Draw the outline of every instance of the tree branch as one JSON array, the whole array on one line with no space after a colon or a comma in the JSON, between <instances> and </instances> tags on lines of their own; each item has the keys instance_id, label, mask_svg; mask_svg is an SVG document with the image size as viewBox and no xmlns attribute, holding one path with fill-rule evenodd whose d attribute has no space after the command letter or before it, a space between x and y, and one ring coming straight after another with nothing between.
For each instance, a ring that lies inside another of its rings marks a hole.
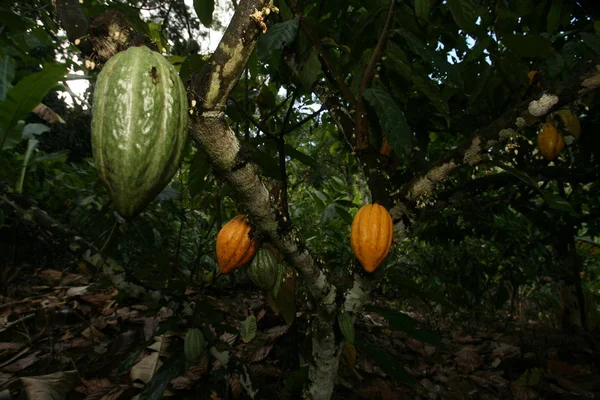
<instances>
[{"instance_id":1,"label":"tree branch","mask_svg":"<svg viewBox=\"0 0 600 400\"><path fill-rule=\"evenodd\" d=\"M331 285L308 251L302 244L297 232L282 229L285 225L279 216L261 179L258 166L253 163L247 153L242 150L239 142L225 121L224 114L226 100L245 67L247 60L255 46L259 33L255 10L264 11L268 6L259 0L243 0L239 4L219 46L205 65L201 73L192 79L192 97L197 101L198 109L193 111L190 123L190 134L207 155L216 173L228 182L235 192L238 205L247 212L256 228L275 246L280 250L290 264L302 274L315 301L334 309L335 287Z\"/></svg>"},{"instance_id":2,"label":"tree branch","mask_svg":"<svg viewBox=\"0 0 600 400\"><path fill-rule=\"evenodd\" d=\"M362 80L359 87L358 95L356 101L355 123L356 151L366 150L369 146L369 135L368 122L366 112L366 105L363 96L364 91L368 88L374 75L375 66L381 54L389 36L389 31L393 17L394 7L396 0L392 0L389 9L387 17L377 44L365 69Z\"/></svg>"},{"instance_id":3,"label":"tree branch","mask_svg":"<svg viewBox=\"0 0 600 400\"><path fill-rule=\"evenodd\" d=\"M540 123L541 119L553 111L567 105L591 92L600 88L600 58L588 64L588 71L574 77L560 85L556 90L542 94L539 98L530 99L507 111L500 117L484 128L474 132L472 139L464 143L456 150L447 154L443 161L433 166L427 173L414 179L401 189L395 200L399 203L406 203L412 204L429 199L434 193L438 184L446 180L461 165L473 166L490 158L486 151L496 144L517 134L516 131L525 127ZM392 216L397 219L400 215L399 210L394 210ZM406 204L402 207L407 208Z\"/></svg>"}]
</instances>

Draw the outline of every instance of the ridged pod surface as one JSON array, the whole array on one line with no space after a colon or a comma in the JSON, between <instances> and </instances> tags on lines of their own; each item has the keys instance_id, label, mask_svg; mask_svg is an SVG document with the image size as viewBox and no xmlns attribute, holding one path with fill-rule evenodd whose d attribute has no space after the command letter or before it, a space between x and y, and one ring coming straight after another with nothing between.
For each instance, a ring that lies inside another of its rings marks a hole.
<instances>
[{"instance_id":1,"label":"ridged pod surface","mask_svg":"<svg viewBox=\"0 0 600 400\"><path fill-rule=\"evenodd\" d=\"M249 262L256 252L259 242L249 237L251 227L247 220L247 215L238 215L232 219L222 227L217 236L216 247L218 265L222 274L227 274Z\"/></svg>"},{"instance_id":2,"label":"ridged pod surface","mask_svg":"<svg viewBox=\"0 0 600 400\"><path fill-rule=\"evenodd\" d=\"M564 141L553 122L548 122L543 125L537 137L537 147L541 154L548 160L554 160L563 149L565 145Z\"/></svg>"},{"instance_id":3,"label":"ridged pod surface","mask_svg":"<svg viewBox=\"0 0 600 400\"><path fill-rule=\"evenodd\" d=\"M206 342L202 333L199 328L190 328L187 332L184 339L184 353L188 362L195 363L199 361L204 350L206 346Z\"/></svg>"},{"instance_id":4,"label":"ridged pod surface","mask_svg":"<svg viewBox=\"0 0 600 400\"><path fill-rule=\"evenodd\" d=\"M264 290L269 290L273 288L276 282L280 272L278 271L283 268L277 263L274 255L267 248L260 248L252 260L247 270L248 275L252 282L260 288Z\"/></svg>"},{"instance_id":5,"label":"ridged pod surface","mask_svg":"<svg viewBox=\"0 0 600 400\"><path fill-rule=\"evenodd\" d=\"M187 137L188 105L186 92L178 73L164 57L146 47L132 47L109 58L98 77L94 93L92 112L92 147L95 164L101 179L107 187L115 209L124 217L131 217L142 211L168 184L179 167Z\"/></svg>"},{"instance_id":6,"label":"ridged pod surface","mask_svg":"<svg viewBox=\"0 0 600 400\"><path fill-rule=\"evenodd\" d=\"M393 234L393 223L390 214L383 206L376 204L370 204L364 206L359 209L354 218L351 229L351 246L356 257L366 272L374 272L386 257L391 249Z\"/></svg>"}]
</instances>

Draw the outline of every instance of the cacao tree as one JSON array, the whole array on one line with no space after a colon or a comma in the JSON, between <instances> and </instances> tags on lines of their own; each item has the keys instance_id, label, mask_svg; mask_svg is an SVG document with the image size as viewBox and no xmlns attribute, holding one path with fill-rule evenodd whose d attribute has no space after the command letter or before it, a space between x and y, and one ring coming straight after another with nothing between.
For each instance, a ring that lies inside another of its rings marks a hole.
<instances>
[{"instance_id":1,"label":"cacao tree","mask_svg":"<svg viewBox=\"0 0 600 400\"><path fill-rule=\"evenodd\" d=\"M207 27L214 22L213 8L227 9L230 5L195 0L193 10L182 1L110 2L42 1L3 7L1 52L0 139L2 178L30 197L47 202L52 188L39 189L56 162L77 170L76 177L97 173L89 163L67 166L64 153L36 157L35 148L45 128L34 125L31 114L58 83L68 80L67 67L83 71L91 79L129 48L143 45L164 55L176 67L187 91L190 144L185 149L153 150L149 166L160 176L159 158L184 159L175 181L158 195L159 199L180 198L185 207L172 211L169 202L157 201L139 225L151 232L160 249L146 253L131 239L134 223L121 220L142 211L121 212L112 194L95 181L87 186L83 178L64 185L88 211L63 218L72 226L88 225L89 236L103 236L105 245L98 254L111 254L117 248L139 261L164 260L157 276L126 272L118 283L142 295L144 288L165 289L147 282L169 281L171 290L179 288L178 269L184 263L214 268L216 259L223 274L239 275L256 251L275 256L266 285L270 298L289 296L287 310L283 300L276 304L288 322L294 324L296 287L307 292L296 300L309 310L310 359L304 393L306 398L331 398L346 345L354 342L353 321L379 291L409 290L439 304L465 302L474 307L484 302L498 308L517 296L519 286L538 284L547 276L560 286L563 329L598 329L585 307L595 307L579 277L594 269L577 255L577 244L598 237L600 138L595 133L598 127L596 90L599 86L600 20L590 2L562 0L508 2L465 0L356 1L242 0L231 4L233 12L216 50L200 56ZM94 248L80 243L77 254L106 273L115 275L115 260L92 256ZM176 233L197 222L191 242L217 249L215 258L187 247ZM353 217L367 203L384 212L359 221L367 227L350 240ZM205 338L196 329L186 337L185 356L195 360L205 347ZM147 193L144 205L169 183L173 170ZM96 86L98 101L109 106L113 100ZM177 216L176 229L166 228L165 213ZM243 225L228 235L215 234L231 227L229 219ZM58 213L64 203L44 208ZM234 253L240 242L249 253ZM11 25L10 18L24 22L24 27ZM121 215L113 215L109 196ZM159 247L177 250L169 257ZM86 100L76 104L85 115ZM251 280L260 281L252 265ZM250 337L252 322L243 329Z\"/></svg>"}]
</instances>

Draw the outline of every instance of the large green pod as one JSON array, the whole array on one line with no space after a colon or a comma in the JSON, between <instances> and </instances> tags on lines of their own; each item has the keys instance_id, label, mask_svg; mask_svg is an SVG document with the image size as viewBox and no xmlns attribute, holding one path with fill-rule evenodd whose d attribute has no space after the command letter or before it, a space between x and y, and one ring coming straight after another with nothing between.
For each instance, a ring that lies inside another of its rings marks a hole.
<instances>
[{"instance_id":1,"label":"large green pod","mask_svg":"<svg viewBox=\"0 0 600 400\"><path fill-rule=\"evenodd\" d=\"M169 62L160 54L142 46L130 48L113 56L106 64L98 76L95 88L92 111L92 145L94 160L101 179L107 187L115 208L123 217L131 217L142 211L168 184L179 167L187 138L188 104L185 88L178 74Z\"/></svg>"}]
</instances>

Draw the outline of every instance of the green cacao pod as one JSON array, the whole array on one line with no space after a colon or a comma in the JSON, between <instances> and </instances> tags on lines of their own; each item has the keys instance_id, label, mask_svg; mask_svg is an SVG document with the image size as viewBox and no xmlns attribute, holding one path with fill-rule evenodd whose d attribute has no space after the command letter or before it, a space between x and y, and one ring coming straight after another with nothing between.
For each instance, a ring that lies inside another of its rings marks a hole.
<instances>
[{"instance_id":1,"label":"green cacao pod","mask_svg":"<svg viewBox=\"0 0 600 400\"><path fill-rule=\"evenodd\" d=\"M203 352L205 348L205 340L201 331L197 328L190 328L187 332L185 336L184 343L184 353L187 360L191 363L195 363L199 361Z\"/></svg>"},{"instance_id":2,"label":"green cacao pod","mask_svg":"<svg viewBox=\"0 0 600 400\"><path fill-rule=\"evenodd\" d=\"M247 269L247 273L252 282L262 289L265 290L269 290L273 288L276 282L279 272L280 267L272 253L268 249L260 248Z\"/></svg>"},{"instance_id":3,"label":"green cacao pod","mask_svg":"<svg viewBox=\"0 0 600 400\"><path fill-rule=\"evenodd\" d=\"M186 91L178 74L169 62L160 54L142 46L130 48L111 57L98 76L95 89L92 110L92 147L95 164L101 179L107 187L115 209L124 217L131 217L142 211L168 184L179 167L187 137L188 105Z\"/></svg>"},{"instance_id":4,"label":"green cacao pod","mask_svg":"<svg viewBox=\"0 0 600 400\"><path fill-rule=\"evenodd\" d=\"M354 343L354 323L349 313L342 309L338 315L338 324L341 331L346 340L351 343Z\"/></svg>"}]
</instances>

